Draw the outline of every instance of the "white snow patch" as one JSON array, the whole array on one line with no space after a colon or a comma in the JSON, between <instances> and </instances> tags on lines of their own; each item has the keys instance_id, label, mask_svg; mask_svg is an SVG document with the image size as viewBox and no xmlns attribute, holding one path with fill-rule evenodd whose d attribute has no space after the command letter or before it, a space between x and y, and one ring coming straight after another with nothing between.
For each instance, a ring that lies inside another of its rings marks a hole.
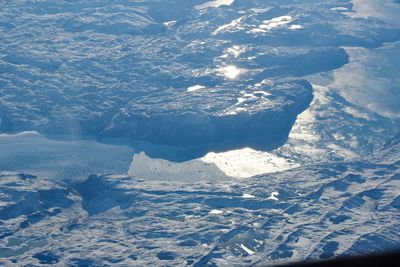
<instances>
[{"instance_id":1,"label":"white snow patch","mask_svg":"<svg viewBox=\"0 0 400 267\"><path fill-rule=\"evenodd\" d=\"M240 246L244 251L250 255L256 254L255 253L255 252L251 250L242 244L240 244Z\"/></svg>"},{"instance_id":2,"label":"white snow patch","mask_svg":"<svg viewBox=\"0 0 400 267\"><path fill-rule=\"evenodd\" d=\"M301 25L293 24L295 25L291 25L290 24L289 29L294 30L299 30L303 28Z\"/></svg>"},{"instance_id":3,"label":"white snow patch","mask_svg":"<svg viewBox=\"0 0 400 267\"><path fill-rule=\"evenodd\" d=\"M270 196L270 197L267 198L267 200L272 200L277 201L280 199L276 198L279 196L279 192L272 192Z\"/></svg>"},{"instance_id":4,"label":"white snow patch","mask_svg":"<svg viewBox=\"0 0 400 267\"><path fill-rule=\"evenodd\" d=\"M176 23L176 21L166 21L168 22L164 22L163 25L168 28L169 28L173 27Z\"/></svg>"},{"instance_id":5,"label":"white snow patch","mask_svg":"<svg viewBox=\"0 0 400 267\"><path fill-rule=\"evenodd\" d=\"M340 11L338 12L342 11L346 11L349 10L345 7L336 7L329 9L332 11Z\"/></svg>"},{"instance_id":6,"label":"white snow patch","mask_svg":"<svg viewBox=\"0 0 400 267\"><path fill-rule=\"evenodd\" d=\"M241 17L229 23L221 26L216 29L212 34L213 35L217 35L218 33L233 29L237 29L243 19L243 17Z\"/></svg>"},{"instance_id":7,"label":"white snow patch","mask_svg":"<svg viewBox=\"0 0 400 267\"><path fill-rule=\"evenodd\" d=\"M239 106L243 106L242 104L247 102L248 101L256 101L260 100L265 101L269 101L268 98L271 94L267 92L259 90L255 90L257 91L245 92L247 91L241 91L241 96L237 98L237 100L236 104L230 107L228 112L228 113L225 114L230 114L229 112L233 112L232 111L236 114L237 113L231 109L233 109L237 111L243 111L247 110L247 109L243 107L239 107ZM256 87L258 86L257 84Z\"/></svg>"},{"instance_id":8,"label":"white snow patch","mask_svg":"<svg viewBox=\"0 0 400 267\"><path fill-rule=\"evenodd\" d=\"M263 225L263 224L259 222L256 222L252 224L253 228L257 229L261 229ZM256 242L260 242L260 241L259 241L255 239ZM261 241L261 245L263 242Z\"/></svg>"},{"instance_id":9,"label":"white snow patch","mask_svg":"<svg viewBox=\"0 0 400 267\"><path fill-rule=\"evenodd\" d=\"M187 92L193 92L206 88L205 86L199 85L193 85L195 86L191 86L187 88Z\"/></svg>"},{"instance_id":10,"label":"white snow patch","mask_svg":"<svg viewBox=\"0 0 400 267\"><path fill-rule=\"evenodd\" d=\"M292 22L293 20L294 19L290 16L286 15L285 16L281 16L273 18L269 20L264 20L263 23L256 28L251 30L252 33L266 32L276 28L284 26Z\"/></svg>"},{"instance_id":11,"label":"white snow patch","mask_svg":"<svg viewBox=\"0 0 400 267\"><path fill-rule=\"evenodd\" d=\"M235 108L235 111L233 111L237 114L242 112L246 112L248 110L246 108L242 107L239 107Z\"/></svg>"},{"instance_id":12,"label":"white snow patch","mask_svg":"<svg viewBox=\"0 0 400 267\"><path fill-rule=\"evenodd\" d=\"M238 97L240 98L237 98L237 102L236 105L240 105L240 104L245 102L247 99L242 97Z\"/></svg>"},{"instance_id":13,"label":"white snow patch","mask_svg":"<svg viewBox=\"0 0 400 267\"><path fill-rule=\"evenodd\" d=\"M212 215L219 215L223 213L223 211L221 210L214 209L210 211L209 214Z\"/></svg>"},{"instance_id":14,"label":"white snow patch","mask_svg":"<svg viewBox=\"0 0 400 267\"><path fill-rule=\"evenodd\" d=\"M226 112L225 111L224 115L233 115L231 116L236 115L239 114L237 112L233 110L230 110Z\"/></svg>"}]
</instances>

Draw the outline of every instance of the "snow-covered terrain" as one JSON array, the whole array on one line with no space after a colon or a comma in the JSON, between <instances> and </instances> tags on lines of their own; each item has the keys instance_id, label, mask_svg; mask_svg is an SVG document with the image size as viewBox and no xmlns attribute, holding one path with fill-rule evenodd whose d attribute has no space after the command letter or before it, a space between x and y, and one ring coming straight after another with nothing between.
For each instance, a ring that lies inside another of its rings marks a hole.
<instances>
[{"instance_id":1,"label":"snow-covered terrain","mask_svg":"<svg viewBox=\"0 0 400 267\"><path fill-rule=\"evenodd\" d=\"M41 264L56 263L61 266L96 266L191 265L195 266L249 264L264 265L285 261L301 260L306 258L323 259L338 255L353 255L390 250L399 247L400 220L400 141L398 137L380 151L369 157L351 161L311 165L272 175L264 175L242 180L182 181L180 175L169 175L166 180L151 181L124 175L94 175L79 183L62 183L49 179L13 173L2 173L0 181L2 192L0 199L1 239L0 256L4 264Z\"/></svg>"},{"instance_id":2,"label":"snow-covered terrain","mask_svg":"<svg viewBox=\"0 0 400 267\"><path fill-rule=\"evenodd\" d=\"M400 248L400 16L400 1L354 0L241 0L47 1L16 0L0 2L0 266L37 266L53 264L59 266L265 266L279 263L386 251Z\"/></svg>"}]
</instances>

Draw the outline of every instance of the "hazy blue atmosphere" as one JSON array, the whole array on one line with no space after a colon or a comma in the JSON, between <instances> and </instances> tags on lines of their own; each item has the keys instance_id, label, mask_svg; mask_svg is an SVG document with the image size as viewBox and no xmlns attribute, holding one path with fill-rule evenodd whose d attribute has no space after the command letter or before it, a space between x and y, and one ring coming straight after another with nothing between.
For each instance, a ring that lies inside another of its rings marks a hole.
<instances>
[{"instance_id":1,"label":"hazy blue atmosphere","mask_svg":"<svg viewBox=\"0 0 400 267\"><path fill-rule=\"evenodd\" d=\"M400 2L393 0L170 0L114 0L66 1L0 0L0 266L269 266L290 262L326 259L400 250Z\"/></svg>"}]
</instances>

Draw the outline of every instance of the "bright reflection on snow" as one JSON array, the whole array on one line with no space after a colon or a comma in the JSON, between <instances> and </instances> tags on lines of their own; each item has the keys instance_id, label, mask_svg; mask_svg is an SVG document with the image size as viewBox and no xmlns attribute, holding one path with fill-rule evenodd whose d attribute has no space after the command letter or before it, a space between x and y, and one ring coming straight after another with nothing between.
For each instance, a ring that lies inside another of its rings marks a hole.
<instances>
[{"instance_id":1,"label":"bright reflection on snow","mask_svg":"<svg viewBox=\"0 0 400 267\"><path fill-rule=\"evenodd\" d=\"M232 46L233 47L227 49L226 52L226 53L235 57L239 57L244 51L245 53L245 48L237 45L236 45Z\"/></svg>"},{"instance_id":2,"label":"bright reflection on snow","mask_svg":"<svg viewBox=\"0 0 400 267\"><path fill-rule=\"evenodd\" d=\"M228 6L232 4L235 0L213 0L215 1L211 1L198 5L195 6L195 9L200 10L208 8L213 8L221 6L226 5Z\"/></svg>"},{"instance_id":3,"label":"bright reflection on snow","mask_svg":"<svg viewBox=\"0 0 400 267\"><path fill-rule=\"evenodd\" d=\"M242 149L234 150L226 152L218 153L211 152L201 158L202 161L215 164L218 168L228 176L239 178L246 178L266 173L272 173L298 167L298 165L289 162L283 158L279 157L267 152L263 152L251 149L252 148L244 148Z\"/></svg>"},{"instance_id":4,"label":"bright reflection on snow","mask_svg":"<svg viewBox=\"0 0 400 267\"><path fill-rule=\"evenodd\" d=\"M300 166L298 164L290 162L285 159L266 152L257 151L250 148L241 149L218 153L211 152L201 158L177 163L162 159L151 158L143 153L137 154L133 157L132 163L128 172L129 175L143 179L150 180L161 180L189 181L216 180L236 178L246 178L267 173L275 173ZM252 198L253 196L247 195L243 195L244 198Z\"/></svg>"},{"instance_id":5,"label":"bright reflection on snow","mask_svg":"<svg viewBox=\"0 0 400 267\"><path fill-rule=\"evenodd\" d=\"M242 72L242 70L233 65L230 65L223 67L219 69L220 73L226 77L226 78L230 79L234 79L238 77Z\"/></svg>"}]
</instances>

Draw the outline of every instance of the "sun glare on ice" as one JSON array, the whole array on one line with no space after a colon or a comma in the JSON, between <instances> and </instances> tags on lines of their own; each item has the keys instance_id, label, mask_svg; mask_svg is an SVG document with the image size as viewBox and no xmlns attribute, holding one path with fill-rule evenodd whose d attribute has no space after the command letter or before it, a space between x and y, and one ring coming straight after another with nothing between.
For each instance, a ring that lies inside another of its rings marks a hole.
<instances>
[{"instance_id":1,"label":"sun glare on ice","mask_svg":"<svg viewBox=\"0 0 400 267\"><path fill-rule=\"evenodd\" d=\"M229 79L234 79L238 77L240 75L242 71L240 69L233 65L229 65L222 68L221 71L224 76Z\"/></svg>"}]
</instances>

